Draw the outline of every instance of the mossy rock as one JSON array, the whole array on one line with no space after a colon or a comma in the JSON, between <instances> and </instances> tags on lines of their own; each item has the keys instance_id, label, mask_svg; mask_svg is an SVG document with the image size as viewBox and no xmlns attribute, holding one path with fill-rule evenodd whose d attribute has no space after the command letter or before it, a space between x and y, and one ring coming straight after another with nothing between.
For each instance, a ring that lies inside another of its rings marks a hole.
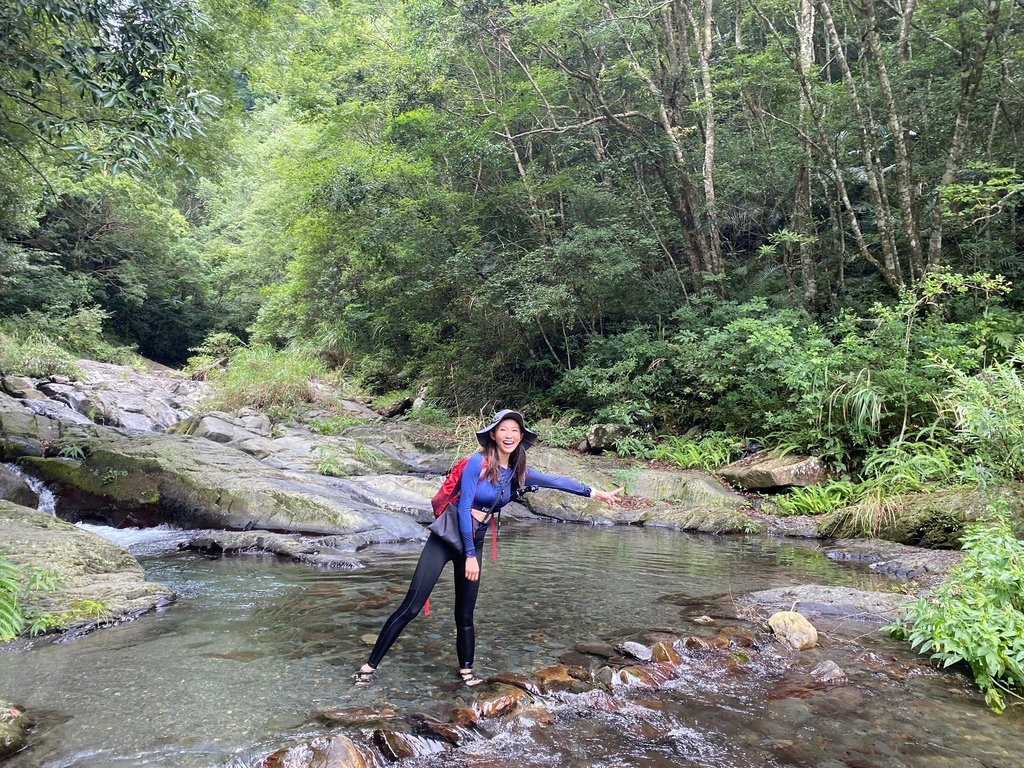
<instances>
[{"instance_id":1,"label":"mossy rock","mask_svg":"<svg viewBox=\"0 0 1024 768\"><path fill-rule=\"evenodd\" d=\"M76 435L83 459L37 458L25 459L32 472L59 487L59 513L70 518L85 516L115 525L152 525L165 522L187 528L259 529L340 535L355 531L369 532L373 540L405 540L422 538L422 529L407 517L376 509L326 478L284 471L267 466L251 456L204 439L156 433L124 434L115 430L100 428Z\"/></svg>"},{"instance_id":2,"label":"mossy rock","mask_svg":"<svg viewBox=\"0 0 1024 768\"><path fill-rule=\"evenodd\" d=\"M146 581L143 569L132 555L121 547L79 527L43 513L0 500L0 541L4 556L17 565L55 572L59 589L49 594L31 596L29 605L37 612L51 617L53 628L59 631L112 623L141 614L172 601L175 596L166 586Z\"/></svg>"},{"instance_id":3,"label":"mossy rock","mask_svg":"<svg viewBox=\"0 0 1024 768\"><path fill-rule=\"evenodd\" d=\"M988 504L1000 499L1008 502L1019 530L1024 519L1024 489L1018 484L988 491L972 488L947 487L917 494L909 494L900 499L893 513L885 519L874 535L878 538L907 545L936 549L959 549L965 526L986 517ZM867 534L857 523L853 508L847 507L825 515L818 525L818 533L826 538L851 538Z\"/></svg>"},{"instance_id":4,"label":"mossy rock","mask_svg":"<svg viewBox=\"0 0 1024 768\"><path fill-rule=\"evenodd\" d=\"M670 528L677 530L717 534L750 534L762 532L764 524L745 514L739 506L706 504L695 505L661 504L643 511L641 520L645 526Z\"/></svg>"}]
</instances>

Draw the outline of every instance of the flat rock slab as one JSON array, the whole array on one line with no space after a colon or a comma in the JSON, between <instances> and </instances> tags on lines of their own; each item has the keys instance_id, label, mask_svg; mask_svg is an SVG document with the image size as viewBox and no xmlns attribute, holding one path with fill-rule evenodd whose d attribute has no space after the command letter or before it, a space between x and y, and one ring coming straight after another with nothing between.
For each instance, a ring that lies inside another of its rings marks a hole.
<instances>
[{"instance_id":1,"label":"flat rock slab","mask_svg":"<svg viewBox=\"0 0 1024 768\"><path fill-rule=\"evenodd\" d=\"M37 609L59 618L60 629L87 629L134 617L172 602L175 596L166 586L146 581L143 570L134 557L121 547L96 535L49 515L0 500L0 541L6 557L17 565L29 565L56 572L61 589L41 599ZM83 601L102 604L102 615L83 615Z\"/></svg>"},{"instance_id":2,"label":"flat rock slab","mask_svg":"<svg viewBox=\"0 0 1024 768\"><path fill-rule=\"evenodd\" d=\"M720 469L717 473L728 482L748 489L755 490L812 485L826 481L829 473L823 462L816 457L796 455L779 455L766 450L741 459Z\"/></svg>"},{"instance_id":3,"label":"flat rock slab","mask_svg":"<svg viewBox=\"0 0 1024 768\"><path fill-rule=\"evenodd\" d=\"M800 585L753 592L741 597L739 602L753 608L771 610L792 610L808 617L821 616L881 625L892 621L904 613L903 608L908 602L908 596L899 594L859 590L847 587L812 585Z\"/></svg>"},{"instance_id":4,"label":"flat rock slab","mask_svg":"<svg viewBox=\"0 0 1024 768\"><path fill-rule=\"evenodd\" d=\"M835 561L853 561L866 563L872 570L901 581L916 580L923 586L930 586L942 578L962 560L962 551L937 550L915 547L877 539L868 540L849 539L838 540L824 550L827 557Z\"/></svg>"}]
</instances>

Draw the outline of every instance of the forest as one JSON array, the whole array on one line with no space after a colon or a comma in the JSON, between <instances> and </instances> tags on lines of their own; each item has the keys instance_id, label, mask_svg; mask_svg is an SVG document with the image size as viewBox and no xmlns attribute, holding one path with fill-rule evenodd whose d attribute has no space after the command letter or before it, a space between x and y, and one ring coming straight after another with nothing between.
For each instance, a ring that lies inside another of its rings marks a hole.
<instances>
[{"instance_id":1,"label":"forest","mask_svg":"<svg viewBox=\"0 0 1024 768\"><path fill-rule=\"evenodd\" d=\"M123 361L135 355L222 379L257 406L280 405L269 382L311 377L342 382L381 404L420 393L433 417L454 417L511 404L549 420L548 443L572 445L590 423L620 425L619 453L702 463L747 441L818 454L851 480L885 477L890 490L930 481L981 483L1024 478L1022 262L1022 13L1020 2L967 0L555 0L544 2L457 0L125 0L11 0L0 11L0 366L30 376L72 370L76 356ZM831 489L848 502L852 485Z\"/></svg>"}]
</instances>

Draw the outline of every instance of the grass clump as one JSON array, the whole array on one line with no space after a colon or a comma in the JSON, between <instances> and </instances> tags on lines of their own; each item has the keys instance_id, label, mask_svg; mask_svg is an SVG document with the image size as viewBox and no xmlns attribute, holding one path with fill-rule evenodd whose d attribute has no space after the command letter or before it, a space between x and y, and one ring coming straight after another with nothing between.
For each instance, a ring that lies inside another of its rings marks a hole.
<instances>
[{"instance_id":1,"label":"grass clump","mask_svg":"<svg viewBox=\"0 0 1024 768\"><path fill-rule=\"evenodd\" d=\"M906 618L884 628L895 637L908 641L919 653L927 654L944 668L959 664L969 667L990 708L999 714L1006 708L1007 696L1024 700L1024 547L1016 537L1009 522L1009 511L1004 501L989 507L993 519L968 526L963 541L964 559L943 584L910 606Z\"/></svg>"},{"instance_id":2,"label":"grass clump","mask_svg":"<svg viewBox=\"0 0 1024 768\"><path fill-rule=\"evenodd\" d=\"M332 405L337 398L332 373L315 353L305 348L288 348L279 350L263 344L238 350L222 370L211 371L210 381L214 388L214 394L209 405L220 410L235 410L246 407L266 412L278 416L286 416L309 404Z\"/></svg>"}]
</instances>

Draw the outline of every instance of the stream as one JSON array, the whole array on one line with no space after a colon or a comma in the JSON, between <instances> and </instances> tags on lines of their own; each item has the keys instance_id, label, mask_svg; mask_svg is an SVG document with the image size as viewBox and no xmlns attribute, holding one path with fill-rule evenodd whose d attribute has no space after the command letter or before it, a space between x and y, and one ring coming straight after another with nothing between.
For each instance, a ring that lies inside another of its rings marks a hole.
<instances>
[{"instance_id":1,"label":"stream","mask_svg":"<svg viewBox=\"0 0 1024 768\"><path fill-rule=\"evenodd\" d=\"M0 678L4 692L38 719L30 747L4 763L5 768L121 768L139 766L252 768L277 748L330 732L312 714L323 709L364 706L433 712L467 699L456 682L450 568L434 591L431 616L416 618L385 660L372 687L352 688L349 675L365 658L371 638L401 599L419 552L419 546L376 547L362 554L367 567L353 571L324 571L263 556L212 559L175 550L183 535L169 528L120 531L89 526L136 553L151 579L169 585L180 597L169 609L65 643L43 643L31 651L0 654ZM497 727L494 737L444 755L426 755L401 763L418 766L565 766L623 768L770 766L1011 768L1024 765L1024 712L1014 707L1001 717L990 713L962 675L934 670L905 647L869 627L852 635L824 628L819 647L800 656L800 670L827 657L848 672L849 686L815 689L767 653L736 669L692 653L679 677L658 691L633 690L615 695L565 694L545 702L555 722L542 728ZM499 561L485 560L477 618L477 672L482 674L550 665L579 642L615 639L655 627L685 634L701 600L806 582L888 590L893 583L859 567L831 563L811 543L690 535L658 529L519 523L502 528Z\"/></svg>"}]
</instances>

